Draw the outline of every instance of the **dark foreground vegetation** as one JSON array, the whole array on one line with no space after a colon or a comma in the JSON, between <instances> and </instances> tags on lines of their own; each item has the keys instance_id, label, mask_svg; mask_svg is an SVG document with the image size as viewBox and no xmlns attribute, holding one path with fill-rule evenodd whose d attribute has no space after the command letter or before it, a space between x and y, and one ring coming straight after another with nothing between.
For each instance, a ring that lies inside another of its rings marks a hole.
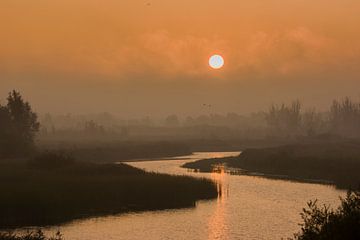
<instances>
[{"instance_id":1,"label":"dark foreground vegetation","mask_svg":"<svg viewBox=\"0 0 360 240\"><path fill-rule=\"evenodd\" d=\"M340 188L356 187L360 182L360 141L355 139L360 139L360 104L346 98L341 101L334 101L327 112L318 112L313 109L303 111L299 101L295 101L289 105L272 105L268 112L262 112L247 118L231 114L226 117L227 126L222 126L224 118L214 115L204 119L200 116L197 122L190 119L182 126L176 117L167 118L166 126L140 127L133 128L111 123L106 127L92 120L84 119L85 123L68 128L60 128L48 117L40 124L37 115L17 91L12 91L8 95L6 105L0 105L0 229L28 226L57 224L74 219L86 217L134 211L189 207L194 206L197 200L214 198L218 195L216 185L209 180L161 174L148 173L124 164L110 164L105 162L142 158L154 158L190 154L191 150L208 149L228 149L239 150L238 146L263 147L262 149L246 149L240 156L222 159L201 160L183 166L204 171L212 171L214 165L225 164L229 167L240 168L247 174L260 173L270 177L286 177L299 180L324 180L333 182ZM296 235L295 239L359 239L359 193L352 193L342 202L342 206L335 212L326 207L320 208L313 202L309 203L309 209L303 212L304 225L301 232ZM31 240L62 239L60 234L48 239L41 231L20 236L9 233L0 233L0 240L24 239ZM61 148L72 155L56 152L46 152L34 157L46 148L55 151ZM285 142L292 145L279 146ZM155 141L144 141L144 139L155 139Z\"/></svg>"},{"instance_id":2,"label":"dark foreground vegetation","mask_svg":"<svg viewBox=\"0 0 360 240\"><path fill-rule=\"evenodd\" d=\"M32 111L30 104L23 99L19 92L13 91L8 94L6 105L0 105L0 229L27 226L55 224L78 218L108 214L115 214L130 211L153 210L171 208L192 207L198 199L209 199L217 196L217 189L214 183L209 180L186 177L152 173L148 173L124 164L108 164L99 162L114 161L132 158L141 158L190 154L189 149L180 144L173 144L169 143L137 145L133 144L123 145L112 144L101 148L93 145L82 148L67 148L65 153L55 151L38 153L40 148L36 145L35 137L40 127L36 113ZM92 129L97 126L93 122L86 127ZM37 239L32 235L25 239ZM83 161L75 161L74 156Z\"/></svg>"},{"instance_id":3,"label":"dark foreground vegetation","mask_svg":"<svg viewBox=\"0 0 360 240\"><path fill-rule=\"evenodd\" d=\"M172 208L190 207L194 206L196 201L202 199L209 199L217 197L216 185L209 180L180 176L172 176L163 174L147 173L139 169L123 164L98 164L78 162L65 154L51 153L46 153L30 161L4 161L0 161L0 228L56 224L73 219L99 215L114 214L131 211L152 210Z\"/></svg>"},{"instance_id":4,"label":"dark foreground vegetation","mask_svg":"<svg viewBox=\"0 0 360 240\"><path fill-rule=\"evenodd\" d=\"M300 231L294 234L293 240L355 240L360 239L360 191L348 191L346 198L341 200L341 205L335 210L326 205L319 206L317 200L308 202L307 207L303 209L301 215L303 222L299 224L301 227ZM36 231L28 232L24 234L16 234L11 231L0 232L0 240L63 240L62 235L59 231L52 237L46 237L42 231Z\"/></svg>"},{"instance_id":5,"label":"dark foreground vegetation","mask_svg":"<svg viewBox=\"0 0 360 240\"><path fill-rule=\"evenodd\" d=\"M227 167L236 168L241 168L243 173L248 174L260 173L270 177L283 177L300 180L324 180L324 182L333 182L337 187L342 188L357 187L360 182L360 143L356 141L340 142L334 142L303 144L299 144L269 148L255 149L249 149L245 150L237 157L231 157L227 158L202 160L185 164L184 167L188 168L197 169L201 171L210 172L217 164L226 164Z\"/></svg>"},{"instance_id":6,"label":"dark foreground vegetation","mask_svg":"<svg viewBox=\"0 0 360 240\"><path fill-rule=\"evenodd\" d=\"M36 231L31 231L24 234L16 234L10 231L8 232L0 232L0 240L61 240L63 239L61 233L59 232L57 232L54 236L50 237L48 237L40 230Z\"/></svg>"},{"instance_id":7,"label":"dark foreground vegetation","mask_svg":"<svg viewBox=\"0 0 360 240\"><path fill-rule=\"evenodd\" d=\"M346 198L341 200L341 204L335 211L328 206L319 206L317 201L309 201L307 208L303 208L303 213L301 214L303 221L301 225L301 229L294 237L295 240L353 240L360 239L360 191L353 192L349 191Z\"/></svg>"}]
</instances>

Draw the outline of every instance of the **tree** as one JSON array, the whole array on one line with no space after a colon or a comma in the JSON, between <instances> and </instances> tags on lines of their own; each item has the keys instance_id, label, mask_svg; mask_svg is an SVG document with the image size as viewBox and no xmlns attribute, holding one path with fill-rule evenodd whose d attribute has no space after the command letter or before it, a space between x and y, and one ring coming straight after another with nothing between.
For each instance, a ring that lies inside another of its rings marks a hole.
<instances>
[{"instance_id":1,"label":"tree","mask_svg":"<svg viewBox=\"0 0 360 240\"><path fill-rule=\"evenodd\" d=\"M179 120L177 115L169 115L165 120L165 124L170 127L175 127L179 125Z\"/></svg>"},{"instance_id":2,"label":"tree","mask_svg":"<svg viewBox=\"0 0 360 240\"><path fill-rule=\"evenodd\" d=\"M303 213L301 215L304 222L302 225L301 231L294 236L296 240L345 240L360 239L360 192L358 191L353 192L349 191L346 198L341 200L341 205L335 210L330 209L328 206L319 207L316 201L309 201L307 209L303 209Z\"/></svg>"},{"instance_id":3,"label":"tree","mask_svg":"<svg viewBox=\"0 0 360 240\"><path fill-rule=\"evenodd\" d=\"M304 131L307 136L313 136L319 133L323 126L324 125L323 122L321 114L317 112L314 108L310 109L309 109L303 113L302 118L302 126Z\"/></svg>"},{"instance_id":4,"label":"tree","mask_svg":"<svg viewBox=\"0 0 360 240\"><path fill-rule=\"evenodd\" d=\"M0 104L0 155L6 150L4 149L9 149L9 144L11 140L11 134L13 126L11 123L11 120L9 112L7 108L8 107L2 106Z\"/></svg>"},{"instance_id":5,"label":"tree","mask_svg":"<svg viewBox=\"0 0 360 240\"><path fill-rule=\"evenodd\" d=\"M355 135L357 138L360 134L360 103L353 102L349 97L347 97L341 101L334 100L330 109L330 123L333 131L337 134L354 137Z\"/></svg>"},{"instance_id":6,"label":"tree","mask_svg":"<svg viewBox=\"0 0 360 240\"><path fill-rule=\"evenodd\" d=\"M5 155L17 156L25 154L32 150L34 147L34 140L36 132L38 132L40 125L37 119L37 114L33 112L29 103L24 101L20 93L14 90L10 92L7 98L7 104L4 106L0 106L0 154Z\"/></svg>"},{"instance_id":7,"label":"tree","mask_svg":"<svg viewBox=\"0 0 360 240\"><path fill-rule=\"evenodd\" d=\"M276 105L272 105L269 110L269 111L266 115L266 120L268 125L272 131L273 134L281 136L288 136L297 134L299 130L301 123L301 103L297 100L292 102L289 106L283 104L280 106Z\"/></svg>"},{"instance_id":8,"label":"tree","mask_svg":"<svg viewBox=\"0 0 360 240\"><path fill-rule=\"evenodd\" d=\"M96 123L92 120L89 121L86 121L85 124L84 131L89 134L104 134L105 132L104 127Z\"/></svg>"}]
</instances>

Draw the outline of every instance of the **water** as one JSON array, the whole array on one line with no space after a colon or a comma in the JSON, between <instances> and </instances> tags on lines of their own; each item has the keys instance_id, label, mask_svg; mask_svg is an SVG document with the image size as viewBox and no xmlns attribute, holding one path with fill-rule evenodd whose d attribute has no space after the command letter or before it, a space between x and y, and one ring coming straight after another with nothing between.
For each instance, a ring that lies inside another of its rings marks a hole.
<instances>
[{"instance_id":1,"label":"water","mask_svg":"<svg viewBox=\"0 0 360 240\"><path fill-rule=\"evenodd\" d=\"M156 239L187 240L191 239L208 240L219 239L223 240L242 239L278 239L290 237L299 229L298 223L302 220L299 214L308 200L317 198L320 202L334 206L339 204L339 195L344 196L344 192L327 185L302 183L248 176L231 175L223 172L217 173L195 173L179 167L186 162L206 158L233 156L240 154L237 152L210 152L206 153L196 153L192 155L169 160L134 162L128 164L150 171L209 178L219 183L223 194L218 199L207 201L199 201L194 208L122 214L115 216L102 217L76 221L61 226L46 228L46 232L60 230L66 239L73 240L103 239L110 240L149 240Z\"/></svg>"}]
</instances>

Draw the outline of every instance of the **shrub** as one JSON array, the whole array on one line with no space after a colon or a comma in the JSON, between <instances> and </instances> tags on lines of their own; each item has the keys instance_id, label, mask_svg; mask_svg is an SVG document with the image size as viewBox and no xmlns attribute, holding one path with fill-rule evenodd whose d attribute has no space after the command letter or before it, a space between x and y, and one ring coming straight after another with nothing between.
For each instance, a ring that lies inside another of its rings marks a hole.
<instances>
[{"instance_id":1,"label":"shrub","mask_svg":"<svg viewBox=\"0 0 360 240\"><path fill-rule=\"evenodd\" d=\"M46 237L44 233L40 230L36 230L38 231L32 231L27 233L23 235L19 235L12 232L0 232L0 240L61 240L63 239L61 234L59 231L52 237Z\"/></svg>"},{"instance_id":2,"label":"shrub","mask_svg":"<svg viewBox=\"0 0 360 240\"><path fill-rule=\"evenodd\" d=\"M345 240L360 239L360 191L354 191L356 192L349 191L345 199L341 199L341 205L335 210L330 209L329 206L325 205L321 207L318 206L317 201L309 201L307 209L303 209L303 213L301 215L304 222L301 225L302 227L299 233L294 234L295 240L318 240Z\"/></svg>"}]
</instances>

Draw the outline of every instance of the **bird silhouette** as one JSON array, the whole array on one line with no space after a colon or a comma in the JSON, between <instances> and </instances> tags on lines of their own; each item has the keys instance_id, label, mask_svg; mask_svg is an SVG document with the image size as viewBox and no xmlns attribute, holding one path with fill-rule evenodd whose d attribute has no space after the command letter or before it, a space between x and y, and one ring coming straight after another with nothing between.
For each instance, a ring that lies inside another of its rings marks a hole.
<instances>
[{"instance_id":1,"label":"bird silhouette","mask_svg":"<svg viewBox=\"0 0 360 240\"><path fill-rule=\"evenodd\" d=\"M211 108L213 106L210 104L205 104L204 102L203 107L206 107Z\"/></svg>"}]
</instances>

